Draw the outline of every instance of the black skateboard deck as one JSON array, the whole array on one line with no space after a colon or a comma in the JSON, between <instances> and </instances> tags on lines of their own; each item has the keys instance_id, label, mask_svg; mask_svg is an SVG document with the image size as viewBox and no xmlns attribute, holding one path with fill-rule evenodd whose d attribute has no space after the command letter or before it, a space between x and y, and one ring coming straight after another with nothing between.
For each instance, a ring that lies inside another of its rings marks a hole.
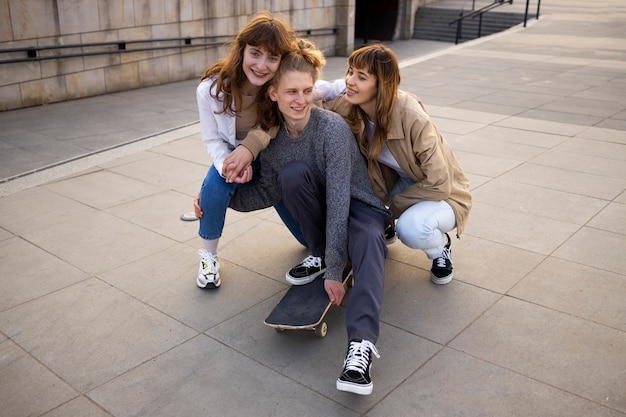
<instances>
[{"instance_id":1,"label":"black skateboard deck","mask_svg":"<svg viewBox=\"0 0 626 417\"><path fill-rule=\"evenodd\" d=\"M266 319L264 323L269 326L274 328L278 331L291 330L307 330L314 331L317 336L322 337L326 336L327 330L327 325L323 320L331 305L327 294L324 288L324 280L323 275L308 284L296 286L292 285L274 308ZM343 285L347 288L352 286L353 282L353 275L351 265L347 265L343 272Z\"/></svg>"}]
</instances>

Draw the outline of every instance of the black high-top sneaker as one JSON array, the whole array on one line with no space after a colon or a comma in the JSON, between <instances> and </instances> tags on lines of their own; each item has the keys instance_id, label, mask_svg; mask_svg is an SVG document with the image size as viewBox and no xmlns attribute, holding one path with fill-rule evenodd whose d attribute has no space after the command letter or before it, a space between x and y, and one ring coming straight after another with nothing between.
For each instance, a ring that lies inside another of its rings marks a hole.
<instances>
[{"instance_id":1,"label":"black high-top sneaker","mask_svg":"<svg viewBox=\"0 0 626 417\"><path fill-rule=\"evenodd\" d=\"M444 247L444 249L441 255L432 261L431 274L431 281L435 284L441 285L450 283L454 275L453 264L451 256L451 240L447 232L446 235L448 242Z\"/></svg>"},{"instance_id":2,"label":"black high-top sneaker","mask_svg":"<svg viewBox=\"0 0 626 417\"><path fill-rule=\"evenodd\" d=\"M349 392L361 395L368 395L372 393L373 389L370 372L372 364L371 354L374 354L378 359L380 356L374 344L366 340L352 340L349 344L342 373L336 383L336 388L341 391Z\"/></svg>"}]
</instances>

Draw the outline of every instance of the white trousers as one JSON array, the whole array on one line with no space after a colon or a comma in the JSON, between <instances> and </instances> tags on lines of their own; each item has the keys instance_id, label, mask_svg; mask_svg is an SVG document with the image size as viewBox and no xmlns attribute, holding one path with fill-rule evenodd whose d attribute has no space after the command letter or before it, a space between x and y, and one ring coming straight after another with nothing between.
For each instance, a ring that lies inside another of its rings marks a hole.
<instances>
[{"instance_id":1,"label":"white trousers","mask_svg":"<svg viewBox=\"0 0 626 417\"><path fill-rule=\"evenodd\" d=\"M423 250L429 259L434 259L440 256L443 251L445 245L448 243L445 234L456 228L456 220L454 212L451 206L445 201L423 201L413 205L409 208L400 216L396 222L396 232L399 239L410 248ZM414 183L411 179L400 179L390 194L391 198Z\"/></svg>"}]
</instances>

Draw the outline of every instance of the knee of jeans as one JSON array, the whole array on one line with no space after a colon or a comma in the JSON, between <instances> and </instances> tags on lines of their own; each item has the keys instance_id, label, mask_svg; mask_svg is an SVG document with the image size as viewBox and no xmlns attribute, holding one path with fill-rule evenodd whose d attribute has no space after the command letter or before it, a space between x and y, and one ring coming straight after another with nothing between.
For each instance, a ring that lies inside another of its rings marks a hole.
<instances>
[{"instance_id":1,"label":"knee of jeans","mask_svg":"<svg viewBox=\"0 0 626 417\"><path fill-rule=\"evenodd\" d=\"M278 180L282 188L283 192L299 189L307 180L310 169L307 164L301 161L293 161L284 165L278 176Z\"/></svg>"},{"instance_id":2,"label":"knee of jeans","mask_svg":"<svg viewBox=\"0 0 626 417\"><path fill-rule=\"evenodd\" d=\"M416 224L402 219L402 217L396 222L396 232L399 239L407 246L414 249L421 249L427 246L427 244L433 236L434 230L426 224Z\"/></svg>"}]
</instances>

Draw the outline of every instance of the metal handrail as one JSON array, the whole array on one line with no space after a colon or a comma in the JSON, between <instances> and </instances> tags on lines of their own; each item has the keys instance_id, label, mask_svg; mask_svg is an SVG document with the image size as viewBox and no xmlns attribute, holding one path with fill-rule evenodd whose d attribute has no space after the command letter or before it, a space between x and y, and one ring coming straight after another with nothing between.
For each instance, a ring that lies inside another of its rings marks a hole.
<instances>
[{"instance_id":1,"label":"metal handrail","mask_svg":"<svg viewBox=\"0 0 626 417\"><path fill-rule=\"evenodd\" d=\"M481 9L475 10L465 16L463 7L460 13L460 17L450 22L449 26L455 23L457 24L457 29L455 39L455 43L456 45L461 37L462 20L469 18L474 19L477 15L479 18L478 37L482 36L481 35L482 27L482 18L485 13L491 10L504 4L512 4L514 0L494 0L494 2L483 7Z\"/></svg>"},{"instance_id":2,"label":"metal handrail","mask_svg":"<svg viewBox=\"0 0 626 417\"><path fill-rule=\"evenodd\" d=\"M528 14L529 6L529 0L526 0L525 13L524 18L524 22L523 26L526 27L527 23ZM537 4L536 19L539 19L540 8L541 0L537 0Z\"/></svg>"},{"instance_id":3,"label":"metal handrail","mask_svg":"<svg viewBox=\"0 0 626 417\"><path fill-rule=\"evenodd\" d=\"M18 48L0 49L0 53L26 53L26 57L0 60L0 64L5 64L48 60L53 59L59 59L122 53L142 52L168 49L189 48L218 46L223 45L232 39L232 35L215 35L210 36L167 38L140 40L123 40L106 42L62 45L40 46L30 46ZM73 53L54 55L38 55L39 51L70 49L73 48L108 48L113 46L116 49L106 49L87 52ZM310 29L300 30L295 33L300 36L316 36L335 35L337 32L337 28L321 28L319 29ZM128 45L152 43L158 42L176 42L180 43L176 45L142 47L138 48L127 48ZM194 41L204 41L200 43L194 43ZM205 42L208 40L216 40L212 42Z\"/></svg>"},{"instance_id":4,"label":"metal handrail","mask_svg":"<svg viewBox=\"0 0 626 417\"><path fill-rule=\"evenodd\" d=\"M472 11L470 14L464 15L464 8L468 0L466 0L464 3L460 12L460 17L449 23L449 26L457 22L457 27L455 40L455 44L458 44L459 39L461 38L462 24L463 20L471 17L473 20L478 14L479 20L478 37L481 37L482 25L482 18L483 14L491 10L504 4L512 4L514 0L496 0L492 3L487 5L480 9L474 11L474 0L472 0ZM526 27L528 18L530 0L526 0L525 12L524 15L523 26ZM535 18L539 19L540 8L541 0L537 0L537 6Z\"/></svg>"}]
</instances>

